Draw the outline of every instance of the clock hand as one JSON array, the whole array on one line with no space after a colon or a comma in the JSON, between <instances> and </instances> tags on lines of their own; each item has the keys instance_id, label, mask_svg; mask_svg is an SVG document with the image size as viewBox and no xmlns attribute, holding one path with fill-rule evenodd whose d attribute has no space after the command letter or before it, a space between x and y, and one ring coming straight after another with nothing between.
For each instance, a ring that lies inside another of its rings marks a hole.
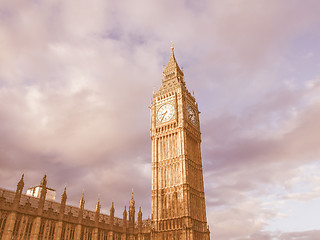
<instances>
[{"instance_id":1,"label":"clock hand","mask_svg":"<svg viewBox=\"0 0 320 240\"><path fill-rule=\"evenodd\" d=\"M162 116L160 121L162 121L165 116L167 112L168 111L165 111Z\"/></svg>"}]
</instances>

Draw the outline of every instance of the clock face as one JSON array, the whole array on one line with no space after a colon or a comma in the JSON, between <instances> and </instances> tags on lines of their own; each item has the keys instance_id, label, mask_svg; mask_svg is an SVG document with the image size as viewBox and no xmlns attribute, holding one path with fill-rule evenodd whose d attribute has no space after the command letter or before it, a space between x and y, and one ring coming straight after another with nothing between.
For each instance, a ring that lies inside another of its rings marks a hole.
<instances>
[{"instance_id":1,"label":"clock face","mask_svg":"<svg viewBox=\"0 0 320 240\"><path fill-rule=\"evenodd\" d=\"M197 124L197 120L196 115L194 109L190 106L188 106L187 111L188 115L188 119L190 120L193 125L196 125Z\"/></svg>"},{"instance_id":2,"label":"clock face","mask_svg":"<svg viewBox=\"0 0 320 240\"><path fill-rule=\"evenodd\" d=\"M157 114L157 120L162 123L166 122L170 120L174 117L175 110L173 105L169 103L163 105L158 109Z\"/></svg>"}]
</instances>

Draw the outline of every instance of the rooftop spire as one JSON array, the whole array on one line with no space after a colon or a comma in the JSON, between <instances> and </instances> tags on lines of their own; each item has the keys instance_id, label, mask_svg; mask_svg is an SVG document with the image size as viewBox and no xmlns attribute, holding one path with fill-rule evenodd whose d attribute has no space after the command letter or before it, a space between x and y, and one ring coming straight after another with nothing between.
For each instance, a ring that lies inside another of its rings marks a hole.
<instances>
[{"instance_id":1,"label":"rooftop spire","mask_svg":"<svg viewBox=\"0 0 320 240\"><path fill-rule=\"evenodd\" d=\"M172 41L171 42L171 55L168 63L163 72L164 78L164 80L166 80L170 78L175 77L179 75L183 76L183 73L180 68L175 58L174 51L174 45Z\"/></svg>"},{"instance_id":2,"label":"rooftop spire","mask_svg":"<svg viewBox=\"0 0 320 240\"><path fill-rule=\"evenodd\" d=\"M85 201L84 198L84 190L82 193L82 196L80 200L79 208L83 210L84 208Z\"/></svg>"},{"instance_id":3,"label":"rooftop spire","mask_svg":"<svg viewBox=\"0 0 320 240\"><path fill-rule=\"evenodd\" d=\"M134 207L135 203L134 198L133 187L132 189L132 193L130 203L130 207Z\"/></svg>"},{"instance_id":4,"label":"rooftop spire","mask_svg":"<svg viewBox=\"0 0 320 240\"><path fill-rule=\"evenodd\" d=\"M20 192L21 193L24 186L24 174L22 174L22 176L18 184L17 185L17 192Z\"/></svg>"},{"instance_id":5,"label":"rooftop spire","mask_svg":"<svg viewBox=\"0 0 320 240\"><path fill-rule=\"evenodd\" d=\"M98 196L98 200L96 206L96 212L99 212L100 213L101 206L100 201L100 193Z\"/></svg>"},{"instance_id":6,"label":"rooftop spire","mask_svg":"<svg viewBox=\"0 0 320 240\"><path fill-rule=\"evenodd\" d=\"M47 178L46 180L47 176L46 173L40 183L41 186L46 187L47 183Z\"/></svg>"},{"instance_id":7,"label":"rooftop spire","mask_svg":"<svg viewBox=\"0 0 320 240\"><path fill-rule=\"evenodd\" d=\"M66 204L67 197L66 190L66 186L65 186L63 194L61 196L61 204Z\"/></svg>"},{"instance_id":8,"label":"rooftop spire","mask_svg":"<svg viewBox=\"0 0 320 240\"><path fill-rule=\"evenodd\" d=\"M125 206L123 214L127 214L126 205Z\"/></svg>"}]
</instances>

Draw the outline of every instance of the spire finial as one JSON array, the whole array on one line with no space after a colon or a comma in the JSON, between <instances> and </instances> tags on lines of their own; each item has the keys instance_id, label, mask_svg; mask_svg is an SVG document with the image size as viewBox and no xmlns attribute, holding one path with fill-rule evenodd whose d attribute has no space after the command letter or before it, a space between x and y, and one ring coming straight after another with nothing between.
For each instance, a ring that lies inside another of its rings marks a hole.
<instances>
[{"instance_id":1,"label":"spire finial","mask_svg":"<svg viewBox=\"0 0 320 240\"><path fill-rule=\"evenodd\" d=\"M171 53L170 58L168 63L163 71L163 81L174 78L174 77L178 77L178 76L183 78L183 74L184 75L180 68L181 67L179 67L174 55L174 45L172 41L171 42Z\"/></svg>"},{"instance_id":2,"label":"spire finial","mask_svg":"<svg viewBox=\"0 0 320 240\"><path fill-rule=\"evenodd\" d=\"M100 194L98 194L98 196L97 205L101 206L100 201Z\"/></svg>"},{"instance_id":3,"label":"spire finial","mask_svg":"<svg viewBox=\"0 0 320 240\"><path fill-rule=\"evenodd\" d=\"M63 194L61 195L66 195L66 189L67 185L65 185Z\"/></svg>"},{"instance_id":4,"label":"spire finial","mask_svg":"<svg viewBox=\"0 0 320 240\"><path fill-rule=\"evenodd\" d=\"M65 185L64 191L62 195L61 196L61 204L64 204L65 206L67 198L66 189L67 185Z\"/></svg>"},{"instance_id":5,"label":"spire finial","mask_svg":"<svg viewBox=\"0 0 320 240\"><path fill-rule=\"evenodd\" d=\"M135 203L134 198L133 187L132 189L132 193L130 203L130 208L134 207Z\"/></svg>"},{"instance_id":6,"label":"spire finial","mask_svg":"<svg viewBox=\"0 0 320 240\"><path fill-rule=\"evenodd\" d=\"M20 185L24 185L24 173L23 173L20 180L18 184L18 185L22 186Z\"/></svg>"},{"instance_id":7,"label":"spire finial","mask_svg":"<svg viewBox=\"0 0 320 240\"><path fill-rule=\"evenodd\" d=\"M22 193L22 192L24 185L24 179L23 181L24 177L24 174L22 174L21 178L17 185L16 194L16 196L20 196Z\"/></svg>"},{"instance_id":8,"label":"spire finial","mask_svg":"<svg viewBox=\"0 0 320 240\"><path fill-rule=\"evenodd\" d=\"M98 194L98 200L96 206L96 212L100 212L101 207L100 200L100 194Z\"/></svg>"},{"instance_id":9,"label":"spire finial","mask_svg":"<svg viewBox=\"0 0 320 240\"><path fill-rule=\"evenodd\" d=\"M84 189L82 192L82 196L80 202L83 202L83 204L85 200L84 199Z\"/></svg>"},{"instance_id":10,"label":"spire finial","mask_svg":"<svg viewBox=\"0 0 320 240\"><path fill-rule=\"evenodd\" d=\"M79 208L83 210L84 208L85 201L84 198L84 190L83 190L81 199L80 200Z\"/></svg>"},{"instance_id":11,"label":"spire finial","mask_svg":"<svg viewBox=\"0 0 320 240\"><path fill-rule=\"evenodd\" d=\"M46 186L47 182L47 176L46 173L40 183L41 186Z\"/></svg>"}]
</instances>

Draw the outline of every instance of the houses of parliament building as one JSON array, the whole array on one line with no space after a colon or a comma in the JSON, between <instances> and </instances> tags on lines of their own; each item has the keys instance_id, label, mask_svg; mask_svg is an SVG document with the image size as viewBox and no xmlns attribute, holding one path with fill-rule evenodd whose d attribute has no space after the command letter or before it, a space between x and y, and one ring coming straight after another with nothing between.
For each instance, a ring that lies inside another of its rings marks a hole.
<instances>
[{"instance_id":1,"label":"houses of parliament building","mask_svg":"<svg viewBox=\"0 0 320 240\"><path fill-rule=\"evenodd\" d=\"M195 100L186 87L184 79L184 74L177 63L172 46L170 59L163 72L162 84L159 90L154 93L150 108L151 112L152 169L152 211L151 219L143 220L141 207L136 215L135 202L132 194L128 210L124 209L122 219L114 216L115 211L113 203L109 215L100 213L101 206L98 200L95 212L84 209L85 201L83 195L78 208L67 204L67 193L65 188L59 203L46 197L49 192L45 175L37 188L38 196L32 196L23 193L24 183L24 175L19 181L15 192L0 188L0 240L172 240L210 240L210 233L207 224L201 152L201 138L198 106Z\"/></svg>"}]
</instances>

